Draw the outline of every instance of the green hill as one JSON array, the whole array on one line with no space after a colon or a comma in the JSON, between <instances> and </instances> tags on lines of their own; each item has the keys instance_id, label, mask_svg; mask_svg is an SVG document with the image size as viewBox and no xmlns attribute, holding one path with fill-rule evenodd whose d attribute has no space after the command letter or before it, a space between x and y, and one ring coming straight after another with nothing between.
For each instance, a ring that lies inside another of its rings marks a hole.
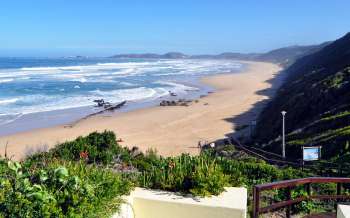
<instances>
[{"instance_id":1,"label":"green hill","mask_svg":"<svg viewBox=\"0 0 350 218\"><path fill-rule=\"evenodd\" d=\"M276 152L280 152L281 146L281 138L280 140L282 122L281 115L282 110L287 111L286 121L287 143L287 156L296 158L301 156L301 146L323 145L323 157L330 158L345 153L349 149L350 133L350 32L343 37L326 46L320 50L299 59L286 70L287 77L285 82L278 91L275 97L262 112L257 123L256 134L256 140L257 144L267 150Z\"/></svg>"}]
</instances>

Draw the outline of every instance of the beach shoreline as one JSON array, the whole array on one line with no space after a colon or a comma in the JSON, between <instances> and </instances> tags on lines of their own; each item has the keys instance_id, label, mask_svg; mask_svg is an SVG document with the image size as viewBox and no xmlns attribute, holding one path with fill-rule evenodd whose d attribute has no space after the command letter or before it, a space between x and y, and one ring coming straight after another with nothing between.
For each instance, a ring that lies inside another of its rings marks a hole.
<instances>
[{"instance_id":1,"label":"beach shoreline","mask_svg":"<svg viewBox=\"0 0 350 218\"><path fill-rule=\"evenodd\" d=\"M232 121L232 119L252 109L256 103L271 97L259 92L272 86L271 81L282 68L272 63L254 62L240 62L247 64L247 68L238 73L213 75L202 78L202 82L215 88L215 92L196 101L192 102L190 106L182 106L150 107L126 112L100 115L81 120L73 126L62 125L28 131L0 137L0 154L4 155L6 143L7 145L7 156L17 160L32 152L52 147L58 143L74 139L79 136L88 134L95 131L113 130L118 137L123 139L122 145L130 147L136 146L145 151L150 148L156 149L160 155L169 156L185 153L198 154L197 141L213 141L223 138L228 134L234 131L235 126L249 123L256 118L257 113L246 116L239 121ZM274 85L278 86L281 81L277 80Z\"/></svg>"}]
</instances>

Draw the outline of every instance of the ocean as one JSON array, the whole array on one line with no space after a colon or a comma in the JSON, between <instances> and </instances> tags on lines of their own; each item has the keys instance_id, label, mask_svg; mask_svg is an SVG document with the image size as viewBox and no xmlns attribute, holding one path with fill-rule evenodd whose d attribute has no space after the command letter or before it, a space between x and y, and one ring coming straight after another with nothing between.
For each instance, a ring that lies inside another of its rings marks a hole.
<instances>
[{"instance_id":1,"label":"ocean","mask_svg":"<svg viewBox=\"0 0 350 218\"><path fill-rule=\"evenodd\" d=\"M226 73L237 72L242 69L243 64L230 60L212 60L178 59L174 60L162 59L158 60L150 59L124 59L102 58L0 58L0 135L5 135L27 130L72 122L102 109L95 106L94 100L103 99L114 104L123 101L127 101L127 105L122 111L159 104L160 99L187 98L197 98L208 93L212 88L201 84L198 79L203 76ZM177 97L172 97L169 93L176 93Z\"/></svg>"}]
</instances>

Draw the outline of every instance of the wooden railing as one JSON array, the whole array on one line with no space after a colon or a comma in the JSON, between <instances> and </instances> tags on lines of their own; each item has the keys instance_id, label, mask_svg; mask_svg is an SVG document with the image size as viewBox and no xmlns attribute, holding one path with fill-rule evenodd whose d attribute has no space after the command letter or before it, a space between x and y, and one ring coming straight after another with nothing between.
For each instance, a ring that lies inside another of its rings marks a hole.
<instances>
[{"instance_id":1,"label":"wooden railing","mask_svg":"<svg viewBox=\"0 0 350 218\"><path fill-rule=\"evenodd\" d=\"M229 142L233 145L234 145L236 149L241 150L248 154L257 158L265 161L271 164L278 165L286 165L294 167L302 167L302 165L300 162L296 162L290 161L285 159L280 155L270 152L257 148L246 146L240 143L240 141L233 137L231 137Z\"/></svg>"},{"instance_id":2,"label":"wooden railing","mask_svg":"<svg viewBox=\"0 0 350 218\"><path fill-rule=\"evenodd\" d=\"M250 146L247 146L240 143L240 141L233 137L231 137L228 142L232 145L234 145L236 149L243 151L247 154L259 159L266 161L268 163L279 166L288 166L296 168L306 169L318 175L323 176L333 176L340 177L350 175L350 164L346 162L336 163L324 160L322 161L302 162L301 160L285 159L280 155ZM333 173L326 173L331 172Z\"/></svg>"},{"instance_id":3,"label":"wooden railing","mask_svg":"<svg viewBox=\"0 0 350 218\"><path fill-rule=\"evenodd\" d=\"M350 183L350 178L324 177L309 177L311 178L306 178L289 180L259 185L256 185L253 190L253 205L252 218L258 218L260 214L270 212L282 208L286 208L286 217L289 218L291 214L291 206L306 200L311 200L315 199L324 200L331 200L350 199L350 195L342 195L342 183ZM287 200L274 203L268 206L264 207L260 207L261 192L271 190L277 189L281 189L284 188L287 190L286 198ZM311 185L317 183L337 183L337 193L334 195L312 195L311 190ZM293 188L300 185L304 185L308 196L303 196L293 199L291 197L291 193Z\"/></svg>"}]
</instances>

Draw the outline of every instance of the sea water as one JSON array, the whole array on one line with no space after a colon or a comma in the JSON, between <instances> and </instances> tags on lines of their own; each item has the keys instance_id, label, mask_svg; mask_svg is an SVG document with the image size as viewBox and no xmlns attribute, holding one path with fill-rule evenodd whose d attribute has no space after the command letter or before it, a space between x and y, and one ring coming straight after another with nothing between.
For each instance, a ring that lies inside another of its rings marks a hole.
<instances>
[{"instance_id":1,"label":"sea water","mask_svg":"<svg viewBox=\"0 0 350 218\"><path fill-rule=\"evenodd\" d=\"M199 77L215 74L237 72L242 68L242 64L231 60L181 59L172 60L160 59L124 59L102 58L0 58L0 136L26 130L71 122L102 109L94 106L94 100L101 99L113 103L127 101L127 109L136 108L157 104L160 99L171 99L170 93L176 93L179 98L198 97L210 89L197 81Z\"/></svg>"}]
</instances>

